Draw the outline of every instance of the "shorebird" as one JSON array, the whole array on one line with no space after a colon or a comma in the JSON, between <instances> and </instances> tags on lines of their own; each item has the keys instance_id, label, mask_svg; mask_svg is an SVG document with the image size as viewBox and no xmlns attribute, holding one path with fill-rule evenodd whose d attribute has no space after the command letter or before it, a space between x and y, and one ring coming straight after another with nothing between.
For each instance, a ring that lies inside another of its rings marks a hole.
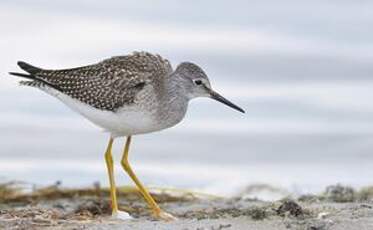
<instances>
[{"instance_id":1,"label":"shorebird","mask_svg":"<svg viewBox=\"0 0 373 230\"><path fill-rule=\"evenodd\" d=\"M162 210L136 176L130 165L128 158L131 136L158 131L174 126L184 118L190 100L197 97L209 97L225 104L243 113L245 111L226 99L212 89L208 77L200 67L190 62L180 63L174 71L168 60L156 55L146 52L135 52L129 55L111 57L95 64L76 68L53 70L39 68L21 61L16 64L27 73L10 72L10 74L28 79L19 84L37 88L57 98L73 110L77 112L98 126L109 132L110 136L105 156L109 179L112 211L113 216L124 219L131 218L129 214L118 209L113 168L112 146L115 138L120 137L127 137L121 161L121 165L133 181L151 209L155 218L165 220L172 220L176 218Z\"/></svg>"}]
</instances>

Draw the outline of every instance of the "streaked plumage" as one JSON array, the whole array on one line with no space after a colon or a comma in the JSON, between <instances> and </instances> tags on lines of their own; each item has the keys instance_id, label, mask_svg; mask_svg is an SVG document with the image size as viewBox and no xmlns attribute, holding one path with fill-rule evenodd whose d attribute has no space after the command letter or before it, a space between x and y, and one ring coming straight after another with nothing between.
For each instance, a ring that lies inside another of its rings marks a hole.
<instances>
[{"instance_id":1,"label":"streaked plumage","mask_svg":"<svg viewBox=\"0 0 373 230\"><path fill-rule=\"evenodd\" d=\"M20 67L38 79L43 80L38 82L22 82L26 85L37 86L42 86L46 83L50 86L67 95L100 110L114 111L124 106L134 103L136 94L143 89L146 84L150 85L155 88L159 88L158 84L164 80L172 72L172 68L168 61L159 56L144 52L136 52L131 55L113 57L92 65L70 69L56 70L46 70L31 66L23 62L19 62Z\"/></svg>"}]
</instances>

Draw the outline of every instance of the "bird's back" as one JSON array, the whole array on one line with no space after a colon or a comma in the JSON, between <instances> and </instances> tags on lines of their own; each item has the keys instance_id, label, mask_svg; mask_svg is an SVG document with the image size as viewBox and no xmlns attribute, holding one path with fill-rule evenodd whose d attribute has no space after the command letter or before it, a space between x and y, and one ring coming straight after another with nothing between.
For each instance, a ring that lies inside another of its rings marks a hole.
<instances>
[{"instance_id":1,"label":"bird's back","mask_svg":"<svg viewBox=\"0 0 373 230\"><path fill-rule=\"evenodd\" d=\"M25 81L21 84L38 87L42 89L51 88L69 96L81 102L100 110L113 111L125 106L135 103L136 95L148 85L154 88L155 92L159 90L164 80L172 72L172 68L169 62L158 55L154 55L146 52L134 52L133 54L125 56L118 56L107 59L95 64L77 68L57 70L46 70L32 66L23 62L19 62L20 67L30 74L29 77L34 81Z\"/></svg>"}]
</instances>

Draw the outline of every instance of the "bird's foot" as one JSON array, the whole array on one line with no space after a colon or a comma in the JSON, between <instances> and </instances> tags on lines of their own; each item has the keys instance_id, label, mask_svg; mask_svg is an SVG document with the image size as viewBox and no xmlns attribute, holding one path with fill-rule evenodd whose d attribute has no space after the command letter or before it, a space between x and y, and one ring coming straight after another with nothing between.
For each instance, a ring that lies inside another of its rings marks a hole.
<instances>
[{"instance_id":1,"label":"bird's foot","mask_svg":"<svg viewBox=\"0 0 373 230\"><path fill-rule=\"evenodd\" d=\"M159 220L168 221L166 222L170 221L174 221L178 219L171 214L166 212L165 212L161 210L157 211L156 210L153 214L153 218L154 217Z\"/></svg>"},{"instance_id":2,"label":"bird's foot","mask_svg":"<svg viewBox=\"0 0 373 230\"><path fill-rule=\"evenodd\" d=\"M118 211L113 211L112 216L112 218L123 220L129 220L134 218L130 216L129 213L122 211L116 210Z\"/></svg>"}]
</instances>

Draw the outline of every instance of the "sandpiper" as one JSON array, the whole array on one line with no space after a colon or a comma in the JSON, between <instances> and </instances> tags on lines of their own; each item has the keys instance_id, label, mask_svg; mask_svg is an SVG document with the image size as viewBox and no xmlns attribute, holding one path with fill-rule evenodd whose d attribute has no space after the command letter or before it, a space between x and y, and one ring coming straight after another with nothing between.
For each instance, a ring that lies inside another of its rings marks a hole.
<instances>
[{"instance_id":1,"label":"sandpiper","mask_svg":"<svg viewBox=\"0 0 373 230\"><path fill-rule=\"evenodd\" d=\"M129 55L113 57L91 65L76 68L57 70L42 69L20 61L16 64L27 73L20 73L10 72L10 74L28 79L19 83L22 85L36 87L57 98L73 110L79 113L98 126L103 128L111 134L105 154L105 158L109 177L112 208L112 215L123 219L131 217L127 213L118 210L115 182L113 172L112 144L116 137L127 137L121 162L123 168L131 178L143 196L157 219L170 220L175 219L172 215L162 210L136 176L129 163L128 157L130 144L132 135L148 133L165 129L174 126L182 120L186 112L190 100L197 97L208 97L216 100L244 113L242 109L226 99L212 89L208 77L200 67L190 62L180 63L174 71L168 60L156 55L146 52L135 52Z\"/></svg>"}]
</instances>

